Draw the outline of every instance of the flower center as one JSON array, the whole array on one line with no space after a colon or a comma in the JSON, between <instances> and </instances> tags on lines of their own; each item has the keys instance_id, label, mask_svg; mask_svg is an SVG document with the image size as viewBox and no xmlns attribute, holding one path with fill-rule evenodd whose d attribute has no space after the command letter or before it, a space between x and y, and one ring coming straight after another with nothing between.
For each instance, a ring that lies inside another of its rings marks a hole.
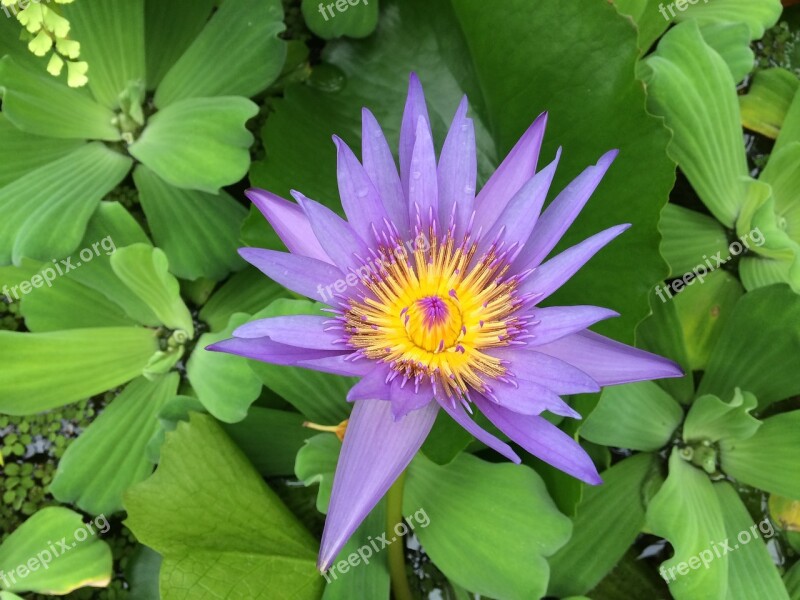
<instances>
[{"instance_id":1,"label":"flower center","mask_svg":"<svg viewBox=\"0 0 800 600\"><path fill-rule=\"evenodd\" d=\"M431 352L440 352L445 349L453 346L456 342L462 326L461 315L459 310L455 303L438 295L430 295L414 301L402 315L406 331L410 340L421 349Z\"/></svg>"}]
</instances>

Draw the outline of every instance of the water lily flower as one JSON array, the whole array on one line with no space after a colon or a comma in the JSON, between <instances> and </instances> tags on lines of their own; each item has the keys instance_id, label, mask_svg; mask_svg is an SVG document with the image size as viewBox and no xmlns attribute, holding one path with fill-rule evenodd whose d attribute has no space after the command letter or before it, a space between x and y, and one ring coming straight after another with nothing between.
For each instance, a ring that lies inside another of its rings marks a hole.
<instances>
[{"instance_id":1,"label":"water lily flower","mask_svg":"<svg viewBox=\"0 0 800 600\"><path fill-rule=\"evenodd\" d=\"M460 103L437 162L422 86L412 74L400 132L399 173L388 144L373 114L363 109L362 161L336 136L338 186L347 221L319 203L293 191L296 204L261 189L247 193L275 229L290 252L243 247L241 255L273 280L304 296L329 305L330 316L282 316L250 322L210 348L263 361L361 378L347 396L354 404L344 437L320 550L319 567L326 570L351 535L417 453L441 409L483 443L518 464L521 458L507 443L481 428L471 416L477 409L505 435L528 452L591 485L602 482L591 459L573 438L541 416L544 411L567 417L581 417L559 396L599 391L601 386L682 375L675 363L591 332L587 328L618 313L597 306L539 306L628 225L609 228L549 259L545 259L583 208L618 153L610 151L585 170L541 213L560 156L536 173L547 114L538 117L476 196L476 150L473 123L467 116L466 98Z\"/></svg>"}]
</instances>

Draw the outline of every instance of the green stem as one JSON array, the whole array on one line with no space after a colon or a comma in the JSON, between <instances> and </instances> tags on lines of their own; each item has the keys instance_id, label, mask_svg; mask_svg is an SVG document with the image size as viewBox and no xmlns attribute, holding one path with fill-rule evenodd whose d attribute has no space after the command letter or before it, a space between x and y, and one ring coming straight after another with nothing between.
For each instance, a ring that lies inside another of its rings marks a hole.
<instances>
[{"instance_id":1,"label":"green stem","mask_svg":"<svg viewBox=\"0 0 800 600\"><path fill-rule=\"evenodd\" d=\"M409 585L405 565L405 544L402 536L397 536L396 540L388 547L388 558L392 590L395 600L414 600ZM387 531L388 535L394 535L395 526L403 521L402 508L405 473L404 471L393 484L387 494Z\"/></svg>"}]
</instances>

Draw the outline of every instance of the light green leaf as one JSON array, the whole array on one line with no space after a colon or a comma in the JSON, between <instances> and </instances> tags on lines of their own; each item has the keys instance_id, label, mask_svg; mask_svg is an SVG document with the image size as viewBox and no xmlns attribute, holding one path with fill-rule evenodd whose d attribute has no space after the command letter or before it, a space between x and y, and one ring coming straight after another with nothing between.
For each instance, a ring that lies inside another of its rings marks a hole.
<instances>
[{"instance_id":1,"label":"light green leaf","mask_svg":"<svg viewBox=\"0 0 800 600\"><path fill-rule=\"evenodd\" d=\"M333 433L322 433L309 438L298 452L295 464L295 474L307 487L315 484L319 484L316 502L317 511L327 514L332 489L333 479L341 447L341 443Z\"/></svg>"},{"instance_id":2,"label":"light green leaf","mask_svg":"<svg viewBox=\"0 0 800 600\"><path fill-rule=\"evenodd\" d=\"M711 22L701 25L700 29L705 42L718 53L728 65L734 80L738 85L753 70L755 63L755 57L753 51L750 47L750 32L746 23L742 22Z\"/></svg>"},{"instance_id":3,"label":"light green leaf","mask_svg":"<svg viewBox=\"0 0 800 600\"><path fill-rule=\"evenodd\" d=\"M120 133L113 124L114 114L111 110L97 103L86 94L68 87L46 73L33 71L23 68L9 55L0 60L0 89L3 99L3 112L6 118L18 128L32 134L58 138L93 139L111 141L121 140Z\"/></svg>"},{"instance_id":4,"label":"light green leaf","mask_svg":"<svg viewBox=\"0 0 800 600\"><path fill-rule=\"evenodd\" d=\"M219 280L232 271L240 268L245 264L236 252L241 225L248 211L226 192L222 191L217 196L203 192L172 187L144 165L139 165L134 172L134 180L139 191L140 202L150 225L153 237L157 245L163 249L169 260L171 271L180 278L193 280L203 277Z\"/></svg>"},{"instance_id":5,"label":"light green leaf","mask_svg":"<svg viewBox=\"0 0 800 600\"><path fill-rule=\"evenodd\" d=\"M800 561L797 561L784 575L783 580L787 590L792 600L796 600L800 599Z\"/></svg>"},{"instance_id":6,"label":"light green leaf","mask_svg":"<svg viewBox=\"0 0 800 600\"><path fill-rule=\"evenodd\" d=\"M311 31L318 36L327 40L343 36L355 38L364 38L371 34L377 26L379 9L379 0L358 0L339 3L321 3L315 0L302 0L301 8L304 20Z\"/></svg>"},{"instance_id":7,"label":"light green leaf","mask_svg":"<svg viewBox=\"0 0 800 600\"><path fill-rule=\"evenodd\" d=\"M83 523L81 515L63 507L45 507L37 512L6 538L0 547L0 573L4 573L3 588L11 592L34 592L49 595L63 595L81 587L104 587L109 584L112 574L112 557L110 547L96 535L109 524L98 519L90 523ZM66 550L59 543L59 539L67 544Z\"/></svg>"},{"instance_id":8,"label":"light green leaf","mask_svg":"<svg viewBox=\"0 0 800 600\"><path fill-rule=\"evenodd\" d=\"M421 450L427 457L437 464L443 465L450 462L472 442L476 442L475 438L444 411L439 411L431 431L422 445Z\"/></svg>"},{"instance_id":9,"label":"light green leaf","mask_svg":"<svg viewBox=\"0 0 800 600\"><path fill-rule=\"evenodd\" d=\"M594 588L607 573L611 571L637 537L645 523L645 507L641 488L656 466L655 456L650 454L638 454L624 460L602 473L603 484L598 486L587 486L573 522L573 534L568 543L549 559L551 574L547 595L562 597L568 595L585 593Z\"/></svg>"},{"instance_id":10,"label":"light green leaf","mask_svg":"<svg viewBox=\"0 0 800 600\"><path fill-rule=\"evenodd\" d=\"M151 473L153 466L145 452L148 441L158 428L157 416L164 403L177 392L179 377L177 373L172 373L153 382L141 377L130 383L68 448L59 463L55 477L50 487L51 492L60 502L74 504L89 514L110 514L122 510L122 495L130 486L143 480Z\"/></svg>"},{"instance_id":11,"label":"light green leaf","mask_svg":"<svg viewBox=\"0 0 800 600\"><path fill-rule=\"evenodd\" d=\"M173 330L184 330L190 339L195 335L191 314L181 298L178 281L170 274L167 257L162 250L143 244L136 244L117 250L111 257L111 266L114 272L131 291L147 305L164 325Z\"/></svg>"},{"instance_id":12,"label":"light green leaf","mask_svg":"<svg viewBox=\"0 0 800 600\"><path fill-rule=\"evenodd\" d=\"M0 331L0 364L4 364L0 376L0 412L15 415L29 415L77 401L114 388L138 376L158 346L155 331L142 328L96 328L43 333L21 333Z\"/></svg>"},{"instance_id":13,"label":"light green leaf","mask_svg":"<svg viewBox=\"0 0 800 600\"><path fill-rule=\"evenodd\" d=\"M130 489L124 501L129 517L126 523L140 541L163 555L159 589L164 600L183 598L202 599L247 597L253 600L318 600L324 581L315 568L317 542L293 516L211 417L191 414L189 423L181 422L175 431L167 434L160 463L153 477Z\"/></svg>"},{"instance_id":14,"label":"light green leaf","mask_svg":"<svg viewBox=\"0 0 800 600\"><path fill-rule=\"evenodd\" d=\"M658 450L667 444L676 428L680 425L683 415L683 409L669 394L652 381L645 381L625 385L606 387L601 394L598 405L581 426L580 431L581 436L593 442L610 446L646 451Z\"/></svg>"},{"instance_id":15,"label":"light green leaf","mask_svg":"<svg viewBox=\"0 0 800 600\"><path fill-rule=\"evenodd\" d=\"M663 0L614 0L614 4L621 14L628 16L633 20L636 25L638 32L639 47L642 52L648 51L655 41L671 25L671 17L665 10L662 14L660 9L663 4Z\"/></svg>"},{"instance_id":16,"label":"light green leaf","mask_svg":"<svg viewBox=\"0 0 800 600\"><path fill-rule=\"evenodd\" d=\"M723 398L733 396L736 387L749 391L757 397L761 409L776 401L784 399L800 393L800 380L795 376L800 369L800 336L795 325L800 321L800 298L783 284L756 290L742 296L736 305L718 340L708 361L708 365L698 390L698 394L714 394ZM753 340L769 340L769 344L756 344Z\"/></svg>"},{"instance_id":17,"label":"light green leaf","mask_svg":"<svg viewBox=\"0 0 800 600\"><path fill-rule=\"evenodd\" d=\"M683 438L686 442L701 441L705 440L715 443L721 440L728 442L748 439L756 433L761 424L759 420L749 414L758 404L756 397L748 392L743 393L737 388L732 399L726 403L716 396L708 395L700 396L694 401L685 421L683 429Z\"/></svg>"},{"instance_id":18,"label":"light green leaf","mask_svg":"<svg viewBox=\"0 0 800 600\"><path fill-rule=\"evenodd\" d=\"M231 337L232 331L249 320L249 315L237 313L231 317L227 327L221 331L202 335L199 339L195 350L187 363L187 376L200 401L211 414L221 421L232 423L241 421L247 416L248 408L261 395L262 383L249 366L248 361L232 354L207 351L206 347L211 344Z\"/></svg>"},{"instance_id":19,"label":"light green leaf","mask_svg":"<svg viewBox=\"0 0 800 600\"><path fill-rule=\"evenodd\" d=\"M793 99L800 85L800 80L795 73L778 67L756 71L747 93L739 97L742 122L745 128L756 132L773 139L777 138Z\"/></svg>"},{"instance_id":20,"label":"light green leaf","mask_svg":"<svg viewBox=\"0 0 800 600\"><path fill-rule=\"evenodd\" d=\"M800 140L800 94L796 93L790 105L785 117L784 122L773 149L773 153L776 153L786 145Z\"/></svg>"},{"instance_id":21,"label":"light green leaf","mask_svg":"<svg viewBox=\"0 0 800 600\"><path fill-rule=\"evenodd\" d=\"M246 174L250 161L249 148L253 141L253 136L245 127L246 121L257 114L259 108L247 99L236 97L187 99L180 101L160 111L153 116L136 142L129 146L129 152L167 182L178 187L198 190L216 194L221 187L235 183Z\"/></svg>"},{"instance_id":22,"label":"light green leaf","mask_svg":"<svg viewBox=\"0 0 800 600\"><path fill-rule=\"evenodd\" d=\"M159 554L143 545L138 545L135 551L129 556L125 571L125 579L130 587L128 600L160 600L158 578L161 562L161 558Z\"/></svg>"},{"instance_id":23,"label":"light green leaf","mask_svg":"<svg viewBox=\"0 0 800 600\"><path fill-rule=\"evenodd\" d=\"M664 208L659 225L663 237L661 251L670 266L671 276L678 277L700 266L705 267L704 258L719 254L724 257L728 257L728 241L726 232L719 222L708 216L669 202Z\"/></svg>"},{"instance_id":24,"label":"light green leaf","mask_svg":"<svg viewBox=\"0 0 800 600\"><path fill-rule=\"evenodd\" d=\"M746 24L750 31L750 39L754 40L762 38L766 29L772 27L777 21L781 14L782 8L780 0L730 0L708 1L704 0L696 3L687 2L683 11L677 11L677 21L682 21L694 19L702 23L711 22L741 22Z\"/></svg>"},{"instance_id":25,"label":"light green leaf","mask_svg":"<svg viewBox=\"0 0 800 600\"><path fill-rule=\"evenodd\" d=\"M220 96L239 96L250 97L265 89L280 74L286 54L286 44L278 35L284 30L282 5L278 0L239 0L223 3L200 34L164 77L159 86L155 96L155 105L162 109L178 101L193 98Z\"/></svg>"},{"instance_id":26,"label":"light green leaf","mask_svg":"<svg viewBox=\"0 0 800 600\"><path fill-rule=\"evenodd\" d=\"M90 66L88 85L96 99L102 104L113 109L119 108L119 95L133 82L145 83L144 11L144 0L105 0L101 3L74 2L65 6L64 15L71 23L70 37L80 41L81 60L87 61Z\"/></svg>"},{"instance_id":27,"label":"light green leaf","mask_svg":"<svg viewBox=\"0 0 800 600\"><path fill-rule=\"evenodd\" d=\"M791 412L779 414L766 419L753 436L746 439L734 440L723 440L720 444L720 461L723 472L748 485L790 498L800 498L800 464L797 460L800 450L800 409Z\"/></svg>"},{"instance_id":28,"label":"light green leaf","mask_svg":"<svg viewBox=\"0 0 800 600\"><path fill-rule=\"evenodd\" d=\"M669 584L670 593L677 600L695 600L699 598L726 598L728 570L728 560L714 560L712 544L722 542L727 537L718 499L713 485L706 474L680 458L677 449L673 449L669 461L669 475L660 490L651 500L647 509L647 526L653 533L667 539L674 549L674 556L661 565L660 574ZM699 557L701 553L709 558L708 567L704 569Z\"/></svg>"},{"instance_id":29,"label":"light green leaf","mask_svg":"<svg viewBox=\"0 0 800 600\"><path fill-rule=\"evenodd\" d=\"M426 528L417 527L415 532L426 552L439 569L450 579L477 594L512 600L524 600L545 596L549 570L546 559L566 543L572 528L570 520L558 511L539 476L532 469L520 465L487 463L469 454L462 454L446 466L439 466L419 454L410 465L406 475L403 512L407 515L423 509L430 520Z\"/></svg>"},{"instance_id":30,"label":"light green leaf","mask_svg":"<svg viewBox=\"0 0 800 600\"><path fill-rule=\"evenodd\" d=\"M670 156L675 159L698 195L714 216L728 228L732 228L745 197L745 180L749 175L743 146L735 82L723 59L705 41L696 23L688 22L672 28L660 41L656 52L642 63L641 73L647 85L648 95L648 106L653 113L665 117L666 124L674 134L668 149Z\"/></svg>"},{"instance_id":31,"label":"light green leaf","mask_svg":"<svg viewBox=\"0 0 800 600\"><path fill-rule=\"evenodd\" d=\"M113 189L126 175L132 163L130 159L107 148L102 143L93 143L81 147L53 162L33 170L0 190L0 211L4 215L0 225L0 264L7 264L12 261L18 265L23 257L46 261L64 257L75 250L84 234L87 223L104 195Z\"/></svg>"}]
</instances>

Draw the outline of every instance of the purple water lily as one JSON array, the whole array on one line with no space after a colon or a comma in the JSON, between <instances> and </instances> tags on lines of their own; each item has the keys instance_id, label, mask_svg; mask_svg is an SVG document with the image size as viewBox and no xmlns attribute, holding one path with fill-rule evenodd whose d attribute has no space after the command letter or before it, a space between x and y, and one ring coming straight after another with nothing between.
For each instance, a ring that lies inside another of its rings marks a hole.
<instances>
[{"instance_id":1,"label":"purple water lily","mask_svg":"<svg viewBox=\"0 0 800 600\"><path fill-rule=\"evenodd\" d=\"M296 204L259 189L248 193L291 252L244 248L241 255L273 280L304 296L329 305L330 316L286 316L253 321L236 330L233 337L208 348L258 360L362 378L347 395L354 404L338 464L319 557L319 568L328 569L349 537L418 452L441 409L483 443L518 464L521 460L508 444L481 428L470 416L476 408L505 435L528 452L591 485L602 482L593 463L578 443L540 415L544 410L560 416L581 418L560 396L599 391L601 386L682 375L680 368L672 362L588 331L589 326L618 313L594 306L538 306L629 225L609 228L544 261L593 193L618 152L610 151L585 170L541 212L560 157L536 173L547 114L538 117L476 196L476 152L473 122L467 116L466 97L459 105L437 163L423 91L417 76L412 75L400 133L399 172L380 126L368 109L363 110L362 161L336 136L339 193L347 220L295 191Z\"/></svg>"}]
</instances>

